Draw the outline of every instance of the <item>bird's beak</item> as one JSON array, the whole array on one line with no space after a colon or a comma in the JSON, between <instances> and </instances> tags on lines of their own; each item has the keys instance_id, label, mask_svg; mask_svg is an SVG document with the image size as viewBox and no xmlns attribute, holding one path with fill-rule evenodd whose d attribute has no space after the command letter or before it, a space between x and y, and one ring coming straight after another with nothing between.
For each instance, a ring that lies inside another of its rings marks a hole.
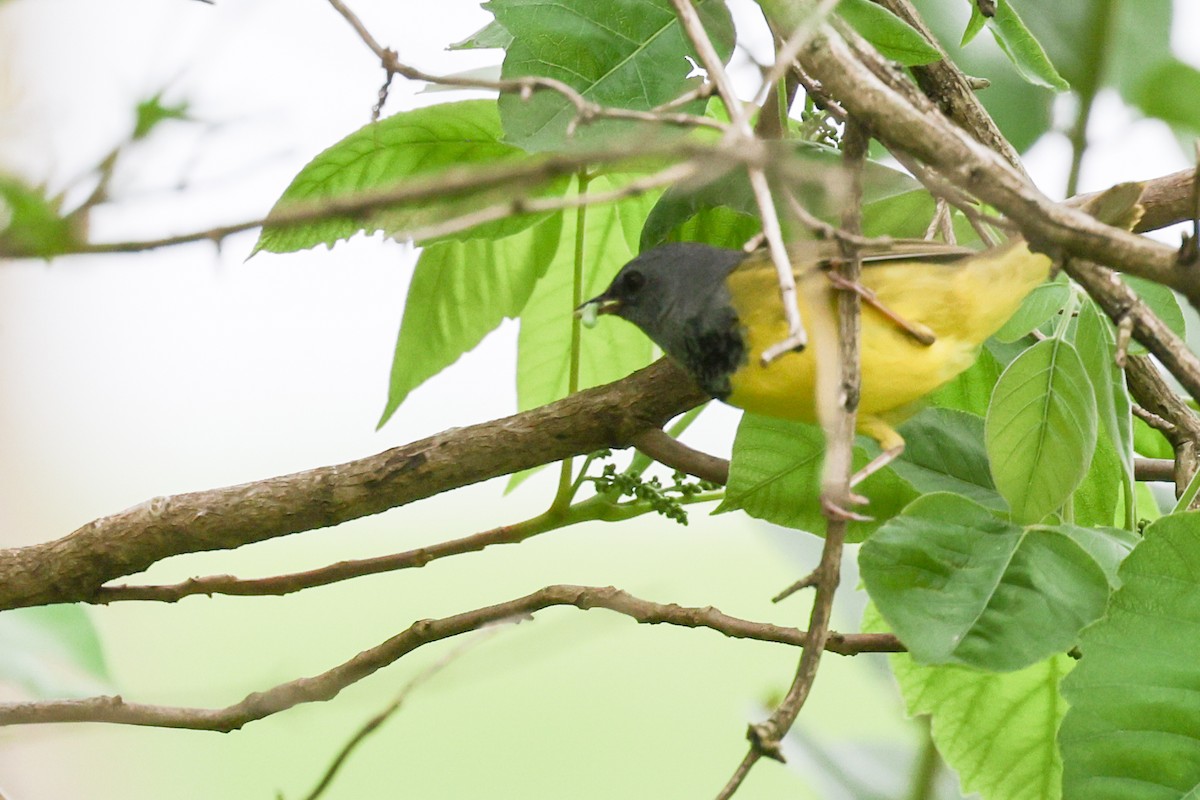
<instances>
[{"instance_id":1,"label":"bird's beak","mask_svg":"<svg viewBox=\"0 0 1200 800\"><path fill-rule=\"evenodd\" d=\"M574 315L582 321L585 327L595 326L597 315L613 314L619 311L621 304L619 298L609 297L606 292L582 304L575 310Z\"/></svg>"}]
</instances>

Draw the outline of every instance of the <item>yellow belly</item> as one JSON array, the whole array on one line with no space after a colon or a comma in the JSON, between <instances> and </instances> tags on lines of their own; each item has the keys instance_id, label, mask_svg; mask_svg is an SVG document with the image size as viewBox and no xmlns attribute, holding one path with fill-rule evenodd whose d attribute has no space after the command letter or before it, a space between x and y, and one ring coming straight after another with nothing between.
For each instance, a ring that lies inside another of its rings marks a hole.
<instances>
[{"instance_id":1,"label":"yellow belly","mask_svg":"<svg viewBox=\"0 0 1200 800\"><path fill-rule=\"evenodd\" d=\"M967 267L909 263L873 266L864 270L862 283L873 290L885 306L908 321L928 326L937 337L933 345L925 346L867 304L862 309L859 430L880 439L885 448L902 442L888 424L899 422L910 413L917 401L961 373L974 362L980 344L1013 314L1025 295L1047 275L1050 261L1021 247L1002 250ZM798 280L798 303L810 341L803 352L786 354L768 365L762 365L762 352L788 336L774 273L768 269L746 269L733 272L729 279L733 301L749 348L748 362L731 377L731 393L726 402L751 412L810 422L817 422L816 387L817 359L837 359L835 291L824 274L811 270Z\"/></svg>"}]
</instances>

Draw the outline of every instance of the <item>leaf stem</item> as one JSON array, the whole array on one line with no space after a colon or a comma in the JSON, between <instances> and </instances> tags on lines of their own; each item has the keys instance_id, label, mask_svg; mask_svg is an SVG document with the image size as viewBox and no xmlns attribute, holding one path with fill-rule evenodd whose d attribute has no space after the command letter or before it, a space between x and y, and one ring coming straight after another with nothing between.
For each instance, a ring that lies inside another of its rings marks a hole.
<instances>
[{"instance_id":1,"label":"leaf stem","mask_svg":"<svg viewBox=\"0 0 1200 800\"><path fill-rule=\"evenodd\" d=\"M587 205L581 205L576 209L572 297L572 310L583 303L583 287L586 235ZM579 486L579 481L573 481L573 459L569 458L562 462L558 487L549 512L561 512L567 508ZM568 374L568 396L579 391L581 351L581 320L572 314L569 367ZM579 196L586 195L591 177L585 167L581 167L577 174Z\"/></svg>"}]
</instances>

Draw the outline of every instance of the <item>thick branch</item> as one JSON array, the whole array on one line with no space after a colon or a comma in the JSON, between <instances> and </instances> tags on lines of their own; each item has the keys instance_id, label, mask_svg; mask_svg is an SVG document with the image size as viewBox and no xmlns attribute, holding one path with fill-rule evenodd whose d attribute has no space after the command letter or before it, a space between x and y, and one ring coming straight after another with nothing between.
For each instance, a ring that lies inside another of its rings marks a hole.
<instances>
[{"instance_id":1,"label":"thick branch","mask_svg":"<svg viewBox=\"0 0 1200 800\"><path fill-rule=\"evenodd\" d=\"M128 703L119 697L100 697L78 700L0 704L0 725L64 722L105 722L134 725L193 729L226 732L239 729L248 723L304 703L330 700L343 689L425 645L472 631L497 622L527 616L551 606L573 606L580 609L604 608L630 617L642 624L668 624L694 628L709 628L730 637L804 646L807 635L805 631L731 617L711 607L698 608L648 602L611 587L554 585L518 599L440 619L418 621L403 632L320 675L298 679L246 697L241 702L219 709L186 708ZM893 635L892 634L831 634L825 648L847 656L863 652L897 652L904 649Z\"/></svg>"},{"instance_id":2,"label":"thick branch","mask_svg":"<svg viewBox=\"0 0 1200 800\"><path fill-rule=\"evenodd\" d=\"M1041 193L999 155L985 147L949 121L928 101L914 104L911 94L899 91L876 73L888 73L887 65L867 51L853 52L844 40L830 31L801 52L800 63L856 117L863 120L889 148L908 152L1012 218L1030 241L1041 248L1060 249L1100 263L1121 264L1123 269L1179 290L1195 305L1200 305L1200 283L1190 270L1177 265L1173 248L1106 226L1080 211L1057 204ZM870 67L858 59L876 59ZM1190 389L1200 390L1200 382Z\"/></svg>"},{"instance_id":3,"label":"thick branch","mask_svg":"<svg viewBox=\"0 0 1200 800\"><path fill-rule=\"evenodd\" d=\"M152 499L125 511L93 521L64 538L47 543L0 551L0 608L92 600L103 583L143 570L168 556L208 550L227 549L296 532L325 527L380 512L453 489L599 449L627 447L640 431L661 427L667 420L707 399L675 365L661 361L626 378L511 417L449 431L359 460L231 487Z\"/></svg>"}]
</instances>

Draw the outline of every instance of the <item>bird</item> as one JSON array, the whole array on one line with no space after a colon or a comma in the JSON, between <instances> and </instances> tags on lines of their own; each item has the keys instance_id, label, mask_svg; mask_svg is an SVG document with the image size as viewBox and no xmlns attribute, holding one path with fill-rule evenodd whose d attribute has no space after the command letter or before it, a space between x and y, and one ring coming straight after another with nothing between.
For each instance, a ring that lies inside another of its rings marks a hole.
<instances>
[{"instance_id":1,"label":"bird","mask_svg":"<svg viewBox=\"0 0 1200 800\"><path fill-rule=\"evenodd\" d=\"M852 486L901 455L906 443L895 427L919 409L921 399L972 366L982 345L1015 313L1027 295L1050 276L1054 263L1048 255L1032 251L1024 239L1016 236L1000 246L979 250L927 240L894 240L858 246L862 267L858 286L848 286L829 269L843 255L838 241L798 241L787 246L797 289L797 305L809 333L810 345L767 362L762 353L789 336L776 270L767 250L747 252L692 242L669 243L646 250L622 267L606 290L577 308L585 323L599 315L614 315L636 325L672 359L684 368L708 395L749 412L815 424L822 416L817 389L818 359L837 358L836 293L850 287L865 297L861 313L860 358L861 383L855 430L879 443L882 453L851 478ZM1093 198L1084 209L1101 220L1130 230L1140 216L1141 184L1122 184Z\"/></svg>"}]
</instances>

